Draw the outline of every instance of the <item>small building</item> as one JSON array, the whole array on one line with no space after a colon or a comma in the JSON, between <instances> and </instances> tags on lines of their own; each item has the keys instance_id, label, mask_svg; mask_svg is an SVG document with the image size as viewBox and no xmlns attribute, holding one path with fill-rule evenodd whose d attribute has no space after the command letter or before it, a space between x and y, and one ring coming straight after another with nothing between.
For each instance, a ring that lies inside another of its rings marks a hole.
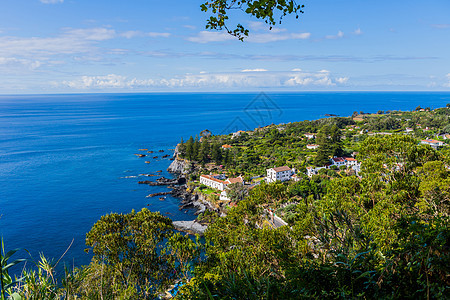
<instances>
[{"instance_id":1,"label":"small building","mask_svg":"<svg viewBox=\"0 0 450 300\"><path fill-rule=\"evenodd\" d=\"M309 149L313 149L313 150L318 148L320 146L317 144L307 144L306 148Z\"/></svg>"},{"instance_id":2,"label":"small building","mask_svg":"<svg viewBox=\"0 0 450 300\"><path fill-rule=\"evenodd\" d=\"M281 166L283 167L278 167L272 168L265 170L267 171L266 182L269 183L279 181L283 182L291 179L291 177L295 172L290 168L286 166Z\"/></svg>"},{"instance_id":3,"label":"small building","mask_svg":"<svg viewBox=\"0 0 450 300\"><path fill-rule=\"evenodd\" d=\"M414 129L412 128L407 127L406 130L405 128L406 133L414 132Z\"/></svg>"},{"instance_id":4,"label":"small building","mask_svg":"<svg viewBox=\"0 0 450 300\"><path fill-rule=\"evenodd\" d=\"M346 165L346 159L343 157L338 157L334 156L330 161L332 165L334 165L338 167L345 165Z\"/></svg>"},{"instance_id":5,"label":"small building","mask_svg":"<svg viewBox=\"0 0 450 300\"><path fill-rule=\"evenodd\" d=\"M232 146L227 144L223 144L225 145L222 145L222 149L223 149L227 150L232 148Z\"/></svg>"},{"instance_id":6,"label":"small building","mask_svg":"<svg viewBox=\"0 0 450 300\"><path fill-rule=\"evenodd\" d=\"M309 139L315 138L315 134L311 133L306 133L304 134L306 138L307 137Z\"/></svg>"},{"instance_id":7,"label":"small building","mask_svg":"<svg viewBox=\"0 0 450 300\"><path fill-rule=\"evenodd\" d=\"M442 138L444 140L450 139L450 134L440 134L435 137Z\"/></svg>"},{"instance_id":8,"label":"small building","mask_svg":"<svg viewBox=\"0 0 450 300\"><path fill-rule=\"evenodd\" d=\"M431 139L427 139L425 140L421 140L421 144L430 145L432 148L437 149L437 148L442 146L445 144L441 141L439 141Z\"/></svg>"},{"instance_id":9,"label":"small building","mask_svg":"<svg viewBox=\"0 0 450 300\"><path fill-rule=\"evenodd\" d=\"M348 168L358 165L358 161L355 158L351 157L344 157L345 161L346 159L346 164Z\"/></svg>"},{"instance_id":10,"label":"small building","mask_svg":"<svg viewBox=\"0 0 450 300\"><path fill-rule=\"evenodd\" d=\"M224 190L226 186L226 182L223 180L222 179L224 175L222 174L218 175L201 175L200 178L200 184L204 184L205 185L219 190L222 191Z\"/></svg>"},{"instance_id":11,"label":"small building","mask_svg":"<svg viewBox=\"0 0 450 300\"><path fill-rule=\"evenodd\" d=\"M308 173L306 173L308 177L312 177L313 175L317 175L319 170L322 169L326 169L327 167L328 166L324 166L322 167L308 167L306 168L307 172Z\"/></svg>"}]
</instances>

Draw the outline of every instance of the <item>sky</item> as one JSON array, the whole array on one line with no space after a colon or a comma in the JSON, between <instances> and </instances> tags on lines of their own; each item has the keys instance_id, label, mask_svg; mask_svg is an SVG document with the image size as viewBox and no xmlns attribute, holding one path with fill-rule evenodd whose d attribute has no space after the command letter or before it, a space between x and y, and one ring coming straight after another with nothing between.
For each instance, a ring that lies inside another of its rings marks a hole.
<instances>
[{"instance_id":1,"label":"sky","mask_svg":"<svg viewBox=\"0 0 450 300\"><path fill-rule=\"evenodd\" d=\"M222 31L210 31L204 28L209 15L199 9L202 1L192 0L0 0L0 94L90 93L101 92L239 92L266 91L294 92L309 91L450 91L450 0L418 1L304 0L304 13L298 18L287 16L271 30L262 21L235 10L230 16L230 24L240 23L250 30L250 36L242 42Z\"/></svg>"}]
</instances>

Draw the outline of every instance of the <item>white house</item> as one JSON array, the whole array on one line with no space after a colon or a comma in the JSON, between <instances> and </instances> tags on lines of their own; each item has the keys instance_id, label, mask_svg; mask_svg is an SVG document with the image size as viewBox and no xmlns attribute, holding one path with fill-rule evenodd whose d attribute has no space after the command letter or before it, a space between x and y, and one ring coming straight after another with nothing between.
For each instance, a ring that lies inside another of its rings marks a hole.
<instances>
[{"instance_id":1,"label":"white house","mask_svg":"<svg viewBox=\"0 0 450 300\"><path fill-rule=\"evenodd\" d=\"M213 188L217 189L221 191L224 191L228 184L237 183L245 184L244 183L244 179L240 176L235 178L231 178L224 180L222 180L226 178L224 174L217 174L215 175L201 175L200 178L200 183Z\"/></svg>"},{"instance_id":2,"label":"white house","mask_svg":"<svg viewBox=\"0 0 450 300\"><path fill-rule=\"evenodd\" d=\"M317 144L307 144L306 148L309 149L316 149L320 146Z\"/></svg>"},{"instance_id":3,"label":"white house","mask_svg":"<svg viewBox=\"0 0 450 300\"><path fill-rule=\"evenodd\" d=\"M346 159L346 164L348 168L358 165L358 161L354 158L350 157L344 157L345 161Z\"/></svg>"},{"instance_id":4,"label":"white house","mask_svg":"<svg viewBox=\"0 0 450 300\"><path fill-rule=\"evenodd\" d=\"M200 178L200 183L205 185L219 190L222 191L225 189L226 185L225 181L221 179L223 178L222 176L224 175L220 174L222 175L201 175Z\"/></svg>"},{"instance_id":5,"label":"white house","mask_svg":"<svg viewBox=\"0 0 450 300\"><path fill-rule=\"evenodd\" d=\"M441 141L439 141L431 139L425 139L427 140L423 140L422 139L421 144L430 145L432 148L437 149L437 148L442 146L445 144Z\"/></svg>"},{"instance_id":6,"label":"white house","mask_svg":"<svg viewBox=\"0 0 450 300\"><path fill-rule=\"evenodd\" d=\"M334 156L334 157L330 159L331 164L337 166L339 168L341 166L346 165L346 159L343 157L338 157Z\"/></svg>"},{"instance_id":7,"label":"white house","mask_svg":"<svg viewBox=\"0 0 450 300\"><path fill-rule=\"evenodd\" d=\"M272 168L265 170L267 171L266 182L269 183L279 181L283 182L284 181L290 180L292 175L295 174L293 170L286 166L281 166L283 167L278 167Z\"/></svg>"},{"instance_id":8,"label":"white house","mask_svg":"<svg viewBox=\"0 0 450 300\"><path fill-rule=\"evenodd\" d=\"M307 176L310 177L314 175L317 175L319 170L321 169L325 169L328 167L324 166L322 167L309 167L305 168L307 169Z\"/></svg>"},{"instance_id":9,"label":"white house","mask_svg":"<svg viewBox=\"0 0 450 300\"><path fill-rule=\"evenodd\" d=\"M412 128L408 128L408 126L405 130L407 134L408 133L412 132L415 130Z\"/></svg>"},{"instance_id":10,"label":"white house","mask_svg":"<svg viewBox=\"0 0 450 300\"><path fill-rule=\"evenodd\" d=\"M315 138L315 134L309 133L306 133L304 134L306 138L307 137L309 139Z\"/></svg>"}]
</instances>

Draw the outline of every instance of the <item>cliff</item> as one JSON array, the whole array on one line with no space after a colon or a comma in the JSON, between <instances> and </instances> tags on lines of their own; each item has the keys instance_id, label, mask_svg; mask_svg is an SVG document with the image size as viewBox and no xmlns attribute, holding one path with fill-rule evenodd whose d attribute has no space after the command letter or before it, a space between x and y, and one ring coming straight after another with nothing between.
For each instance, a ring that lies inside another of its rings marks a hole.
<instances>
[{"instance_id":1,"label":"cliff","mask_svg":"<svg viewBox=\"0 0 450 300\"><path fill-rule=\"evenodd\" d=\"M167 170L172 173L185 174L186 174L185 168L186 164L187 163L183 160L176 158L174 159L170 165Z\"/></svg>"}]
</instances>

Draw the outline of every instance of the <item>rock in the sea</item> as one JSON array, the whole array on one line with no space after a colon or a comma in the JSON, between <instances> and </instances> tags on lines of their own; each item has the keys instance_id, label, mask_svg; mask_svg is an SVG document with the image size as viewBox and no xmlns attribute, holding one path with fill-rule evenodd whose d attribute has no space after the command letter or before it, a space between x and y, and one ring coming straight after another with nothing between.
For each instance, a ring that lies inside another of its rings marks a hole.
<instances>
[{"instance_id":1,"label":"rock in the sea","mask_svg":"<svg viewBox=\"0 0 450 300\"><path fill-rule=\"evenodd\" d=\"M158 193L149 194L148 196L145 197L148 198L157 196L161 196L170 194L173 192L160 192Z\"/></svg>"},{"instance_id":2,"label":"rock in the sea","mask_svg":"<svg viewBox=\"0 0 450 300\"><path fill-rule=\"evenodd\" d=\"M173 221L173 224L176 229L182 231L190 233L198 234L203 235L203 234L207 228L207 226L200 224L194 220L192 221Z\"/></svg>"}]
</instances>

